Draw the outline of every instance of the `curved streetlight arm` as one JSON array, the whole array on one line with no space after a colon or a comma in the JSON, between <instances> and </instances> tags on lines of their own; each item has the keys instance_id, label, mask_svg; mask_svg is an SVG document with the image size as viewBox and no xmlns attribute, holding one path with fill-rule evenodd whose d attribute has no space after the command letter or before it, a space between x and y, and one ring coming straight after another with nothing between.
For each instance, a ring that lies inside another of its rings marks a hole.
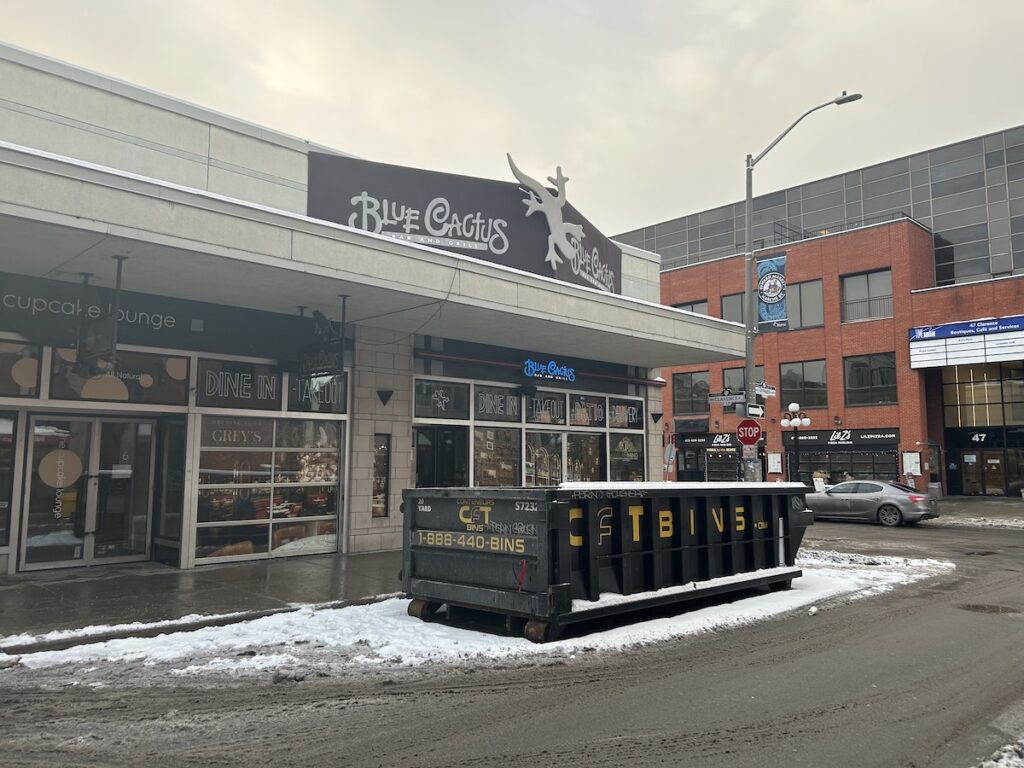
<instances>
[{"instance_id":1,"label":"curved streetlight arm","mask_svg":"<svg viewBox=\"0 0 1024 768\"><path fill-rule=\"evenodd\" d=\"M760 160L805 118L814 112L821 109L832 105L838 103L838 99L833 99L811 108L804 113L794 121L779 135L759 154L752 159L748 154L747 165L748 169L752 169Z\"/></svg>"}]
</instances>

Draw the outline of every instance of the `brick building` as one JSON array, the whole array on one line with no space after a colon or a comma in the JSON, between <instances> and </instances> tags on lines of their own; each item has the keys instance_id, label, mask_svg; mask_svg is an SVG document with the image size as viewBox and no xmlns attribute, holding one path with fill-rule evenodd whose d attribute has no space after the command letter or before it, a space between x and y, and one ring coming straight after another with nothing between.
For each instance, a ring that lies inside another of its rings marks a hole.
<instances>
[{"instance_id":1,"label":"brick building","mask_svg":"<svg viewBox=\"0 0 1024 768\"><path fill-rule=\"evenodd\" d=\"M758 398L765 406L760 454L767 479L821 476L837 481L845 476L911 479L919 489L938 482L947 494L1018 495L1024 485L1024 129L1014 128L763 196L754 200L754 247L760 275L774 258L782 265L786 320L777 329L765 321L765 295L759 299L759 333L754 344L758 379L776 387L776 397ZM662 258L662 300L664 304L743 323L743 205L739 203L620 234L619 241L658 252ZM745 390L743 359L665 369L665 432L676 445L668 477L688 480L735 479L740 472L740 447L734 435L739 418L735 406L708 401L708 395ZM797 402L812 423L795 434L780 423L788 403Z\"/></svg>"}]
</instances>

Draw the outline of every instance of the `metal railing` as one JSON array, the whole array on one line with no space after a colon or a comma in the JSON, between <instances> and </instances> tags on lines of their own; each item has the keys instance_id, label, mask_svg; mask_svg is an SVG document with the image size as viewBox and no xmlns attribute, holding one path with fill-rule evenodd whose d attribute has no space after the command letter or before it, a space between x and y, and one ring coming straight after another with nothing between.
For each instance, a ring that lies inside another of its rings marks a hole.
<instances>
[{"instance_id":1,"label":"metal railing","mask_svg":"<svg viewBox=\"0 0 1024 768\"><path fill-rule=\"evenodd\" d=\"M850 322L878 318L892 317L893 307L892 295L887 295L872 298L852 300L842 302L842 322Z\"/></svg>"},{"instance_id":2,"label":"metal railing","mask_svg":"<svg viewBox=\"0 0 1024 768\"><path fill-rule=\"evenodd\" d=\"M836 233L901 219L908 219L925 227L905 211L896 211L842 222L811 230L800 230L791 226L786 222L776 221L774 236L754 241L754 250L759 250L830 234Z\"/></svg>"}]
</instances>

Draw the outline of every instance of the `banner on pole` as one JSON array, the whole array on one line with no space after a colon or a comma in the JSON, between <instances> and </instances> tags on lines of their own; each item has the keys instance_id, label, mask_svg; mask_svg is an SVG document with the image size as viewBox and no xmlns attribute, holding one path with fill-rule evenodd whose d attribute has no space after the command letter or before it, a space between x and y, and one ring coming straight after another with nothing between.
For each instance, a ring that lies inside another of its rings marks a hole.
<instances>
[{"instance_id":1,"label":"banner on pole","mask_svg":"<svg viewBox=\"0 0 1024 768\"><path fill-rule=\"evenodd\" d=\"M758 332L779 331L788 330L788 316L786 296L786 253L784 252L757 260L758 322Z\"/></svg>"}]
</instances>

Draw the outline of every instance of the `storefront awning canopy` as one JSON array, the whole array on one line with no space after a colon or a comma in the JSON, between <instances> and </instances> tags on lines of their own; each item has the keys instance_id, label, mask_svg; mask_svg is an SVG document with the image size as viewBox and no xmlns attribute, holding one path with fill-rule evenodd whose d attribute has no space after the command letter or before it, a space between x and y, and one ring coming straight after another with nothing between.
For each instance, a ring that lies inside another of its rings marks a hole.
<instances>
[{"instance_id":1,"label":"storefront awning canopy","mask_svg":"<svg viewBox=\"0 0 1024 768\"><path fill-rule=\"evenodd\" d=\"M77 282L81 273L92 273L94 284L113 286L117 256L126 256L124 287L132 291L289 314L301 305L338 320L339 294L348 295L348 320L361 325L650 368L738 358L743 356L744 332L740 325L563 283L481 261L149 179L0 143L0 261L4 272Z\"/></svg>"}]
</instances>

